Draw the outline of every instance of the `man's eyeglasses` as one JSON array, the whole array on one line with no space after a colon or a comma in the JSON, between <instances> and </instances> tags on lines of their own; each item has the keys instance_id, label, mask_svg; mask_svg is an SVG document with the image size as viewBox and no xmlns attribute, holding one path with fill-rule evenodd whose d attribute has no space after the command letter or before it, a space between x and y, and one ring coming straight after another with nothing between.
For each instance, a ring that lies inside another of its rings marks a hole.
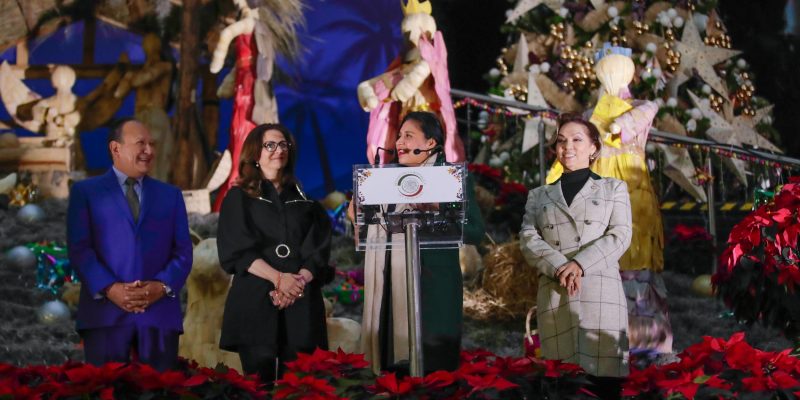
<instances>
[{"instance_id":1,"label":"man's eyeglasses","mask_svg":"<svg viewBox=\"0 0 800 400\"><path fill-rule=\"evenodd\" d=\"M262 145L267 151L271 152L275 152L278 147L283 151L288 151L288 149L292 146L290 142L284 141L277 142L271 141L269 141L262 144Z\"/></svg>"}]
</instances>

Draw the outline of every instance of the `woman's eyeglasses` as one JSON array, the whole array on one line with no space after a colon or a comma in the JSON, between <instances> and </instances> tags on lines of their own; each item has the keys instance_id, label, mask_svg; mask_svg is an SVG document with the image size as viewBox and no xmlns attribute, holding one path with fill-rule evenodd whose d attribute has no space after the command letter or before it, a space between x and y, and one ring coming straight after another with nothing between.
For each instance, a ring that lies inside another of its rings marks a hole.
<instances>
[{"instance_id":1,"label":"woman's eyeglasses","mask_svg":"<svg viewBox=\"0 0 800 400\"><path fill-rule=\"evenodd\" d=\"M284 141L277 142L271 141L269 141L262 144L262 145L266 150L270 152L275 152L279 146L282 151L286 151L291 147L291 143Z\"/></svg>"}]
</instances>

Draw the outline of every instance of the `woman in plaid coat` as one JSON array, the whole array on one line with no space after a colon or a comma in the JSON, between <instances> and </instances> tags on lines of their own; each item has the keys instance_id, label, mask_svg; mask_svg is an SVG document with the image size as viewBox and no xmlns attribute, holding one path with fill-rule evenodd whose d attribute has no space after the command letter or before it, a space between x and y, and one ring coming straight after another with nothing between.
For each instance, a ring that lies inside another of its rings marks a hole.
<instances>
[{"instance_id":1,"label":"woman in plaid coat","mask_svg":"<svg viewBox=\"0 0 800 400\"><path fill-rule=\"evenodd\" d=\"M564 167L562 178L551 184L530 190L520 235L522 251L529 265L536 268L539 275L537 318L543 357L579 364L591 375L598 377L625 377L628 373L627 305L620 277L618 261L631 242L631 208L626 182L612 178L603 178L591 172L589 168L599 151L601 144L597 127L574 114L561 117L555 147L557 159ZM610 382L616 393L608 397L619 397L618 381L614 379L596 379L600 391Z\"/></svg>"}]
</instances>

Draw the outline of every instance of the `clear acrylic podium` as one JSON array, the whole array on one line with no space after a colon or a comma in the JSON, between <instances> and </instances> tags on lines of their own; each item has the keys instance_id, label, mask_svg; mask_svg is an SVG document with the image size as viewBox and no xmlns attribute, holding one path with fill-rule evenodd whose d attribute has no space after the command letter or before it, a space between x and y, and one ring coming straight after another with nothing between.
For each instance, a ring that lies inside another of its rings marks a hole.
<instances>
[{"instance_id":1,"label":"clear acrylic podium","mask_svg":"<svg viewBox=\"0 0 800 400\"><path fill-rule=\"evenodd\" d=\"M358 251L373 250L405 251L406 260L410 369L411 375L418 377L424 374L423 363L421 325L420 249L447 248L457 248L463 244L463 225L465 221L466 200L465 187L467 170L465 163L448 163L438 166L405 167L397 164L381 165L354 165L353 170L354 193L353 198ZM393 234L404 234L404 242L398 242L393 240ZM381 229L385 234L369 234Z\"/></svg>"}]
</instances>

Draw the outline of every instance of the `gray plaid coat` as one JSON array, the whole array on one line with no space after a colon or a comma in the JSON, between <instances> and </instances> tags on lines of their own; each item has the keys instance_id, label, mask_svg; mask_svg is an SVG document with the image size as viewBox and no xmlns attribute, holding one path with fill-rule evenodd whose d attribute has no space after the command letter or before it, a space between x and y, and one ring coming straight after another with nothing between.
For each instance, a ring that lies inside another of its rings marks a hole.
<instances>
[{"instance_id":1,"label":"gray plaid coat","mask_svg":"<svg viewBox=\"0 0 800 400\"><path fill-rule=\"evenodd\" d=\"M543 357L579 364L590 374L600 376L626 376L628 372L627 304L620 278L618 261L631 243L631 208L626 182L611 178L603 178L593 173L591 177L575 197L570 206L566 205L561 189L560 181L530 190L520 236L522 253L529 264L537 269L539 276L537 319ZM555 278L556 271L571 259L578 262L584 271L579 294L571 299Z\"/></svg>"}]
</instances>

